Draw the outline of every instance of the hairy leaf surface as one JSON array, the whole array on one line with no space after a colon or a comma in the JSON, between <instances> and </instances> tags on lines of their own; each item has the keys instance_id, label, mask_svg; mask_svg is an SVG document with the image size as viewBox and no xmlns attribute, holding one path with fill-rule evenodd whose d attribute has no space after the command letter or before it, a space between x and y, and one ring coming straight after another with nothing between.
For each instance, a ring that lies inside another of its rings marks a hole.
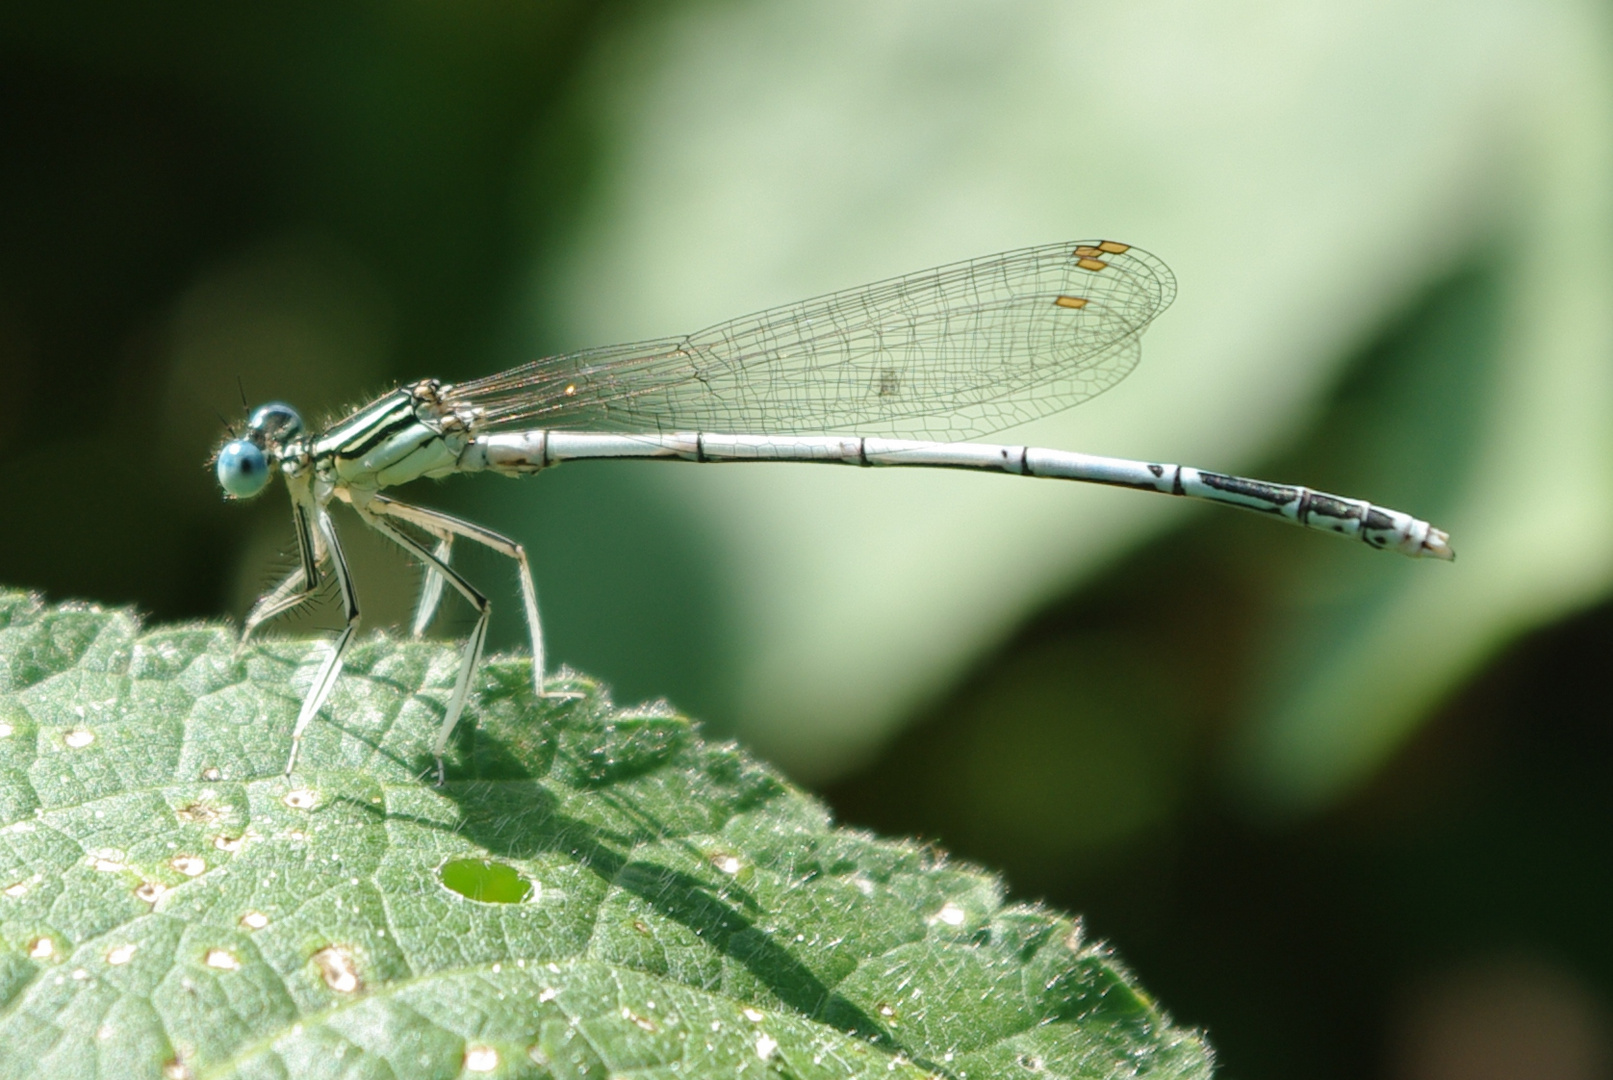
<instances>
[{"instance_id":1,"label":"hairy leaf surface","mask_svg":"<svg viewBox=\"0 0 1613 1080\"><path fill-rule=\"evenodd\" d=\"M128 611L45 605L22 593L0 593L0 1077L378 1077L525 1076L577 1080L640 1077L1184 1077L1208 1075L1209 1053L1197 1035L1174 1027L1104 947L1086 939L1078 922L1038 907L1006 904L996 878L924 847L834 828L823 806L732 745L702 741L692 722L663 706L619 709L601 688L578 678L578 700L537 701L519 658L486 663L440 788L423 779L458 657L452 645L374 638L356 647L328 707L312 726L297 775L280 775L299 701L325 644L282 640L236 652L236 633L217 624L143 628Z\"/></svg>"}]
</instances>

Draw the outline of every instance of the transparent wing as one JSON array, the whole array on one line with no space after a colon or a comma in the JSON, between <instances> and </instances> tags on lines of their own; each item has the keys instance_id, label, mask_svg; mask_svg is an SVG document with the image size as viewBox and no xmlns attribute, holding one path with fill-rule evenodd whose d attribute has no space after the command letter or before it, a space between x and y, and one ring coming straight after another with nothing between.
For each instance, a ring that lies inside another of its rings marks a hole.
<instances>
[{"instance_id":1,"label":"transparent wing","mask_svg":"<svg viewBox=\"0 0 1613 1080\"><path fill-rule=\"evenodd\" d=\"M973 438L1076 405L1108 389L1130 372L1140 355L1139 335L1174 298L1175 278L1161 261L1139 249L1112 241L1082 241L1031 248L970 260L763 311L683 337L600 348L545 358L493 376L460 384L447 392L451 402L481 406L493 431L517 426L628 431L703 430L766 435L845 431L941 438Z\"/></svg>"}]
</instances>

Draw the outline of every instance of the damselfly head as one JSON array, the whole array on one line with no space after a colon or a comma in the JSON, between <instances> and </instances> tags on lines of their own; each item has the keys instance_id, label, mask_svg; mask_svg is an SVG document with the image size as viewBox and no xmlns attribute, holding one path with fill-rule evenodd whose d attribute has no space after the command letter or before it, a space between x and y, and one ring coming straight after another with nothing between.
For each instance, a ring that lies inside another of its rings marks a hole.
<instances>
[{"instance_id":1,"label":"damselfly head","mask_svg":"<svg viewBox=\"0 0 1613 1080\"><path fill-rule=\"evenodd\" d=\"M303 426L299 413L284 403L274 402L259 407L250 414L245 436L229 440L219 451L216 458L216 470L219 483L229 497L237 499L248 499L260 493L271 478L273 463L279 456L285 444L301 434Z\"/></svg>"}]
</instances>

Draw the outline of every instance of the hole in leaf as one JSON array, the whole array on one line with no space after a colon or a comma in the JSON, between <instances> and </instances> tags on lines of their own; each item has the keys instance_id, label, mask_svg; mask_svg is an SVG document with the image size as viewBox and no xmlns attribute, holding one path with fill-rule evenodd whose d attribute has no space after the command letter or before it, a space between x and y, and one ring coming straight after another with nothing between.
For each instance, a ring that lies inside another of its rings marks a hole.
<instances>
[{"instance_id":1,"label":"hole in leaf","mask_svg":"<svg viewBox=\"0 0 1613 1080\"><path fill-rule=\"evenodd\" d=\"M444 886L472 900L488 903L519 903L528 899L533 891L532 882L523 877L512 867L505 864L479 859L456 859L445 863L439 871L439 879Z\"/></svg>"}]
</instances>

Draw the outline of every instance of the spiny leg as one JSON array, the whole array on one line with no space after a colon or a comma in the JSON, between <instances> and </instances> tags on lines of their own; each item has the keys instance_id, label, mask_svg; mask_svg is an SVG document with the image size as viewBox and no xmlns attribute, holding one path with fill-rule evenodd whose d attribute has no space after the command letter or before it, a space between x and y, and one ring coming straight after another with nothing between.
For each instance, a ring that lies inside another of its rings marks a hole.
<instances>
[{"instance_id":1,"label":"spiny leg","mask_svg":"<svg viewBox=\"0 0 1613 1080\"><path fill-rule=\"evenodd\" d=\"M534 691L541 697L570 699L581 695L570 691L547 692L545 688L545 653L534 582L524 547L515 541L485 528L441 512L407 504L378 494L369 504L370 511L408 522L441 539L457 536L479 543L516 561L525 616L531 641Z\"/></svg>"},{"instance_id":2,"label":"spiny leg","mask_svg":"<svg viewBox=\"0 0 1613 1080\"><path fill-rule=\"evenodd\" d=\"M294 769L300 750L300 743L305 729L327 699L341 670L344 654L356 630L359 619L359 608L346 561L327 511L322 505L310 508L315 532L329 556L343 602L346 621L333 646L317 673L309 692L304 700L292 734L292 745L285 772L288 777Z\"/></svg>"},{"instance_id":3,"label":"spiny leg","mask_svg":"<svg viewBox=\"0 0 1613 1080\"><path fill-rule=\"evenodd\" d=\"M421 592L411 624L411 636L416 638L422 637L436 613L441 601L445 579L429 561L424 564L425 574ZM436 561L445 565L450 562L453 536L453 532L421 525L439 541L433 554ZM375 504L402 505L384 496L372 495L367 509L386 512L385 506ZM335 494L351 505L352 499L346 489L337 489Z\"/></svg>"},{"instance_id":4,"label":"spiny leg","mask_svg":"<svg viewBox=\"0 0 1613 1080\"><path fill-rule=\"evenodd\" d=\"M439 787L443 782L443 754L468 698L471 677L484 647L491 611L491 603L475 587L423 545L368 510L354 507L367 524L412 555L454 587L477 610L477 619L466 647L458 674L443 721L432 747Z\"/></svg>"},{"instance_id":5,"label":"spiny leg","mask_svg":"<svg viewBox=\"0 0 1613 1080\"><path fill-rule=\"evenodd\" d=\"M428 563L425 567L425 578L411 627L411 637L421 638L435 615L443 594L444 578ZM437 547L433 553L436 559L446 565L451 559L452 535L439 536Z\"/></svg>"},{"instance_id":6,"label":"spiny leg","mask_svg":"<svg viewBox=\"0 0 1613 1080\"><path fill-rule=\"evenodd\" d=\"M294 524L297 536L300 565L256 601L244 620L242 633L236 649L237 655L260 624L310 601L317 593L321 584L318 568L326 554L316 533L308 527L308 511L300 504L293 502Z\"/></svg>"},{"instance_id":7,"label":"spiny leg","mask_svg":"<svg viewBox=\"0 0 1613 1080\"><path fill-rule=\"evenodd\" d=\"M259 597L245 618L241 635L237 647L237 653L243 648L258 626L284 612L307 602L317 590L305 587L306 577L305 572L299 565L270 590Z\"/></svg>"}]
</instances>

